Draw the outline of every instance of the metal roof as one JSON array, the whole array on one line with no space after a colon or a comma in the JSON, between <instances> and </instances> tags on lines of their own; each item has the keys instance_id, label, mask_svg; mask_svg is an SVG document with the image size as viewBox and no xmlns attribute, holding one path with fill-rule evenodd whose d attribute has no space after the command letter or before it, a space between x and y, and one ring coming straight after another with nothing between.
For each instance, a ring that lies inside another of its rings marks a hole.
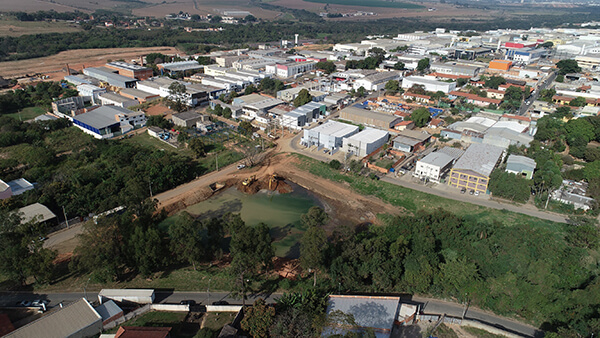
<instances>
[{"instance_id":1,"label":"metal roof","mask_svg":"<svg viewBox=\"0 0 600 338\"><path fill-rule=\"evenodd\" d=\"M352 314L358 326L365 328L371 328L383 330L391 330L397 315L400 298L396 297L359 296L336 295L330 295L328 301L327 314L335 310L339 310L346 314Z\"/></svg>"},{"instance_id":2,"label":"metal roof","mask_svg":"<svg viewBox=\"0 0 600 338\"><path fill-rule=\"evenodd\" d=\"M536 164L535 160L532 159L524 156L518 155L512 155L512 154L508 156L507 161L507 166L513 164L518 164L531 168L532 170L536 168Z\"/></svg>"},{"instance_id":3,"label":"metal roof","mask_svg":"<svg viewBox=\"0 0 600 338\"><path fill-rule=\"evenodd\" d=\"M160 69L161 67L170 71L181 71L199 69L204 68L204 66L199 64L197 61L181 61L177 62L163 63L157 65Z\"/></svg>"},{"instance_id":4,"label":"metal roof","mask_svg":"<svg viewBox=\"0 0 600 338\"><path fill-rule=\"evenodd\" d=\"M98 95L101 98L115 102L120 103L132 102L136 102L136 101L131 99L112 92L106 92Z\"/></svg>"},{"instance_id":5,"label":"metal roof","mask_svg":"<svg viewBox=\"0 0 600 338\"><path fill-rule=\"evenodd\" d=\"M463 156L455 163L454 168L457 169L471 170L485 176L489 176L495 167L502 154L505 149L492 145L475 143L470 145Z\"/></svg>"},{"instance_id":6,"label":"metal roof","mask_svg":"<svg viewBox=\"0 0 600 338\"><path fill-rule=\"evenodd\" d=\"M42 337L47 338L60 338L69 337L82 330L86 329L95 324L99 325L99 334L102 328L100 316L84 298L67 305L62 308L52 311L38 319L10 333L3 337L20 338Z\"/></svg>"},{"instance_id":7,"label":"metal roof","mask_svg":"<svg viewBox=\"0 0 600 338\"><path fill-rule=\"evenodd\" d=\"M176 114L173 115L173 117L175 117L184 121L192 120L195 119L202 118L202 115L192 111L186 111L188 112L183 112Z\"/></svg>"},{"instance_id":8,"label":"metal roof","mask_svg":"<svg viewBox=\"0 0 600 338\"><path fill-rule=\"evenodd\" d=\"M405 129L405 130L399 132L398 135L409 138L415 139L421 142L425 141L431 137L432 136L425 132L416 131L416 130Z\"/></svg>"},{"instance_id":9,"label":"metal roof","mask_svg":"<svg viewBox=\"0 0 600 338\"><path fill-rule=\"evenodd\" d=\"M434 152L429 154L419 161L419 162L434 166L440 167L441 168L445 167L448 163L452 162L454 159L453 157L447 154L437 151L439 152Z\"/></svg>"},{"instance_id":10,"label":"metal roof","mask_svg":"<svg viewBox=\"0 0 600 338\"><path fill-rule=\"evenodd\" d=\"M326 123L318 126L311 131L317 132L321 134L330 135L336 137L344 137L359 130L360 127L336 121L330 121Z\"/></svg>"},{"instance_id":11,"label":"metal roof","mask_svg":"<svg viewBox=\"0 0 600 338\"><path fill-rule=\"evenodd\" d=\"M111 84L115 82L125 82L123 83L132 82L137 82L137 79L129 77L114 73L114 70L104 67L99 67L95 68L85 68L84 71L90 76L94 77L99 76L107 79Z\"/></svg>"},{"instance_id":12,"label":"metal roof","mask_svg":"<svg viewBox=\"0 0 600 338\"><path fill-rule=\"evenodd\" d=\"M130 95L136 97L142 98L146 98L156 96L158 95L150 93L138 89L132 88L125 88L120 91L121 94L125 94Z\"/></svg>"},{"instance_id":13,"label":"metal roof","mask_svg":"<svg viewBox=\"0 0 600 338\"><path fill-rule=\"evenodd\" d=\"M383 138L387 138L389 134L387 131L371 128L367 128L362 131L347 138L350 140L366 143L371 143L379 140Z\"/></svg>"},{"instance_id":14,"label":"metal roof","mask_svg":"<svg viewBox=\"0 0 600 338\"><path fill-rule=\"evenodd\" d=\"M108 301L95 308L96 312L101 316L103 321L104 321L118 314L123 312L123 310L118 306L117 306L115 302L111 300Z\"/></svg>"},{"instance_id":15,"label":"metal roof","mask_svg":"<svg viewBox=\"0 0 600 338\"><path fill-rule=\"evenodd\" d=\"M28 190L34 189L34 186L30 182L23 178L19 178L19 179L14 180L7 183L11 188L13 196L22 194L24 192ZM2 190L1 183L0 184L0 191Z\"/></svg>"},{"instance_id":16,"label":"metal roof","mask_svg":"<svg viewBox=\"0 0 600 338\"><path fill-rule=\"evenodd\" d=\"M35 219L39 222L43 222L51 219L56 218L56 215L45 206L39 203L35 203L19 209L18 208L18 212L23 214L22 216L21 225Z\"/></svg>"},{"instance_id":17,"label":"metal roof","mask_svg":"<svg viewBox=\"0 0 600 338\"><path fill-rule=\"evenodd\" d=\"M387 123L391 123L399 119L397 116L376 112L351 106L344 109L340 112L340 117L344 119L343 115L351 115L350 118L352 118L352 115L363 118L371 119Z\"/></svg>"},{"instance_id":18,"label":"metal roof","mask_svg":"<svg viewBox=\"0 0 600 338\"><path fill-rule=\"evenodd\" d=\"M129 114L133 112L122 107L112 106L102 106L89 112L75 116L73 119L80 122L97 129L103 129L116 124L120 123L115 116L117 114Z\"/></svg>"},{"instance_id":19,"label":"metal roof","mask_svg":"<svg viewBox=\"0 0 600 338\"><path fill-rule=\"evenodd\" d=\"M440 149L439 148L438 152L444 153L456 159L460 158L464 153L465 151L461 149L457 148L447 147L445 147Z\"/></svg>"},{"instance_id":20,"label":"metal roof","mask_svg":"<svg viewBox=\"0 0 600 338\"><path fill-rule=\"evenodd\" d=\"M127 70L135 71L140 70L150 70L150 68L145 67L138 65L128 63L120 61L115 61L106 64L107 66L111 66L122 69Z\"/></svg>"},{"instance_id":21,"label":"metal roof","mask_svg":"<svg viewBox=\"0 0 600 338\"><path fill-rule=\"evenodd\" d=\"M9 187L9 185L2 180L0 180L0 192L6 191Z\"/></svg>"}]
</instances>

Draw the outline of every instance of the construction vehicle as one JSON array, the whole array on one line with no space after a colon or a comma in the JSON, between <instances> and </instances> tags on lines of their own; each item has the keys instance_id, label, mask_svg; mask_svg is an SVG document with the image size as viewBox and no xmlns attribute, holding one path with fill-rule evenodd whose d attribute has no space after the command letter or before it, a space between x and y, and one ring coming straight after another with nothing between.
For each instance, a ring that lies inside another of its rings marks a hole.
<instances>
[{"instance_id":1,"label":"construction vehicle","mask_svg":"<svg viewBox=\"0 0 600 338\"><path fill-rule=\"evenodd\" d=\"M244 186L248 186L252 184L256 179L256 176L254 175L251 176L246 178L242 183Z\"/></svg>"},{"instance_id":2,"label":"construction vehicle","mask_svg":"<svg viewBox=\"0 0 600 338\"><path fill-rule=\"evenodd\" d=\"M269 190L273 190L276 188L278 180L279 180L279 176L275 173L273 173L269 179Z\"/></svg>"}]
</instances>

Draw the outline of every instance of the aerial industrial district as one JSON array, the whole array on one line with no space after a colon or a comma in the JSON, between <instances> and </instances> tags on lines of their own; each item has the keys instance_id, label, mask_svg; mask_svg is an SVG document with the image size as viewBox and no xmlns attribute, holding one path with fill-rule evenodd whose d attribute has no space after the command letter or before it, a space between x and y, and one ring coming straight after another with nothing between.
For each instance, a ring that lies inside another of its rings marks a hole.
<instances>
[{"instance_id":1,"label":"aerial industrial district","mask_svg":"<svg viewBox=\"0 0 600 338\"><path fill-rule=\"evenodd\" d=\"M191 207L233 195L235 201L262 197L275 200L298 189L313 207L292 225L271 232L275 245L274 269L279 288L257 287L255 266L243 269L225 284L216 285L220 270L239 263L235 253L252 255L260 249L233 236L230 252L214 257L210 273L181 286L146 283L157 275L128 284L97 282L91 274L77 277L73 286L30 292L3 293L0 332L8 337L139 337L214 336L266 335L257 320L266 318L273 325L272 302L284 308L287 304L311 302L311 294L287 293L282 280L306 279L311 286L323 272L323 263L302 256L308 255L307 224L327 225L327 236L344 237L331 229L343 223L382 224L380 213L400 215L439 203L463 203L463 208L498 210L559 223L570 221L570 215L595 215L598 173L588 163L598 159L597 128L600 109L600 37L595 29L562 29L498 30L482 32L436 31L401 34L394 37L377 36L355 43L338 44L322 49L296 36L278 46L259 45L255 48L213 52L206 55L149 55L92 66L59 65L62 89L74 89L79 94L54 100L51 111L35 117L35 121L69 120L73 131L88 134L103 143L130 142L174 154L210 159L196 176L166 190L157 178L141 178L147 193L170 220L184 212L203 218L220 217L228 211L240 212L240 208L211 209L209 204L195 211ZM393 337L449 334L441 328L466 337L537 337L545 334L530 322L504 318L470 305L478 291L463 291L442 301L407 294L354 292L347 277L334 277L335 261L329 268L337 292L329 292L324 301L324 321L318 325L298 316L270 328L271 336L286 336L284 327L307 326L306 334ZM22 223L33 222L47 230L39 239L44 249L57 250L56 265L73 258L73 250L87 226L126 214L125 206L106 205L106 209L87 214L73 208L65 210L62 200L48 206L28 197L29 205L19 208ZM0 181L0 198L6 203L41 187L23 177ZM285 200L270 210L255 206L242 206L242 218L248 223L243 208L255 208L264 215L287 207ZM45 79L41 76L13 81L12 91ZM415 202L397 199L409 191L419 195ZM550 148L564 167L541 153ZM135 161L135 155L112 153L123 161ZM188 272L196 272L196 263L190 258ZM195 292L184 292L185 286L196 283ZM566 125L562 133L554 124ZM288 336L304 336L296 330ZM260 236L259 230L246 235ZM477 237L488 237L484 230Z\"/></svg>"}]
</instances>

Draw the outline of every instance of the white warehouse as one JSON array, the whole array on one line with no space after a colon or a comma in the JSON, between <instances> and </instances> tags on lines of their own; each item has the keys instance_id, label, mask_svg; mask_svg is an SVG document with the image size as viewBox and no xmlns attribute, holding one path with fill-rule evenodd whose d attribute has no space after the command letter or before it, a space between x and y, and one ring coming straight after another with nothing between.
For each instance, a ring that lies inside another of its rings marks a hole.
<instances>
[{"instance_id":1,"label":"white warehouse","mask_svg":"<svg viewBox=\"0 0 600 338\"><path fill-rule=\"evenodd\" d=\"M343 123L335 121L330 121L312 129L304 130L304 134L301 142L308 147L315 145L321 146L325 148L333 150L342 147L343 143L343 138L356 134L359 130L358 126Z\"/></svg>"},{"instance_id":2,"label":"white warehouse","mask_svg":"<svg viewBox=\"0 0 600 338\"><path fill-rule=\"evenodd\" d=\"M426 91L436 92L441 91L447 94L448 93L456 89L456 82L446 82L440 81L426 77L422 76L409 76L402 79L402 88L406 89L410 88L414 85L422 85Z\"/></svg>"},{"instance_id":3,"label":"white warehouse","mask_svg":"<svg viewBox=\"0 0 600 338\"><path fill-rule=\"evenodd\" d=\"M363 157L371 153L376 150L387 142L390 134L386 131L371 128L367 128L362 131L349 137L344 138L342 150L343 152L355 155L359 157Z\"/></svg>"}]
</instances>

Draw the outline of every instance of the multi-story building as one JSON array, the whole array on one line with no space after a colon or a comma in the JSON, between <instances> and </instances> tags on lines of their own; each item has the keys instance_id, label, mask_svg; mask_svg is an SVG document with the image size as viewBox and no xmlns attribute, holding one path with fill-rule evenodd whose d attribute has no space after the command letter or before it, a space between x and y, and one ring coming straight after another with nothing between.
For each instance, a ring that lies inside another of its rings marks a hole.
<instances>
[{"instance_id":1,"label":"multi-story building","mask_svg":"<svg viewBox=\"0 0 600 338\"><path fill-rule=\"evenodd\" d=\"M500 162L502 160L504 149L493 145L475 143L470 145L451 170L449 175L448 184L451 186L481 193L487 193L490 176L492 172Z\"/></svg>"},{"instance_id":2,"label":"multi-story building","mask_svg":"<svg viewBox=\"0 0 600 338\"><path fill-rule=\"evenodd\" d=\"M135 78L139 80L145 80L153 76L153 69L145 67L120 61L116 61L114 62L110 62L106 64L106 67L117 71L119 75Z\"/></svg>"}]
</instances>

